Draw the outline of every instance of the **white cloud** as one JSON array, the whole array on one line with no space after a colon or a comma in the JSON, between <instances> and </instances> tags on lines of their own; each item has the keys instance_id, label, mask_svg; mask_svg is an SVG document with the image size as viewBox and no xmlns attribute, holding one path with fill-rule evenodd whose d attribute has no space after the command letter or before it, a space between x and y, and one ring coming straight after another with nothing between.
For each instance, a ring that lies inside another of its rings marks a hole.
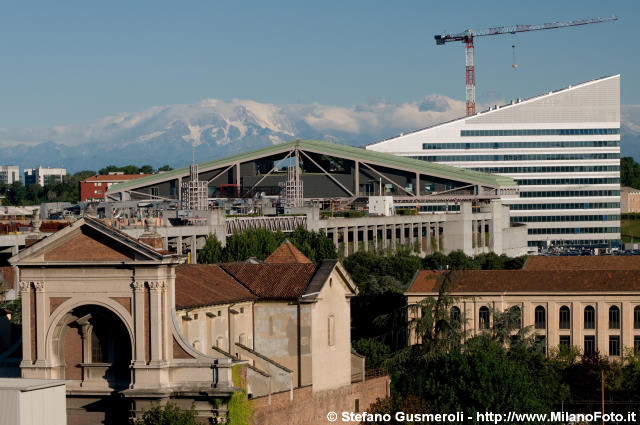
<instances>
[{"instance_id":1,"label":"white cloud","mask_svg":"<svg viewBox=\"0 0 640 425\"><path fill-rule=\"evenodd\" d=\"M346 134L355 139L373 142L381 138L425 127L464 116L464 102L444 96L434 94L412 102L399 103L379 102L344 107L317 103L284 105L237 99L227 102L216 99L205 99L194 104L159 106L148 108L139 112L116 114L86 125L58 125L48 128L0 128L0 146L21 145L31 145L50 141L70 146L75 146L87 143L108 144L113 147L150 141L157 137L172 137L181 138L197 145L204 142L205 133L209 139L215 134L217 144L227 144L246 136L256 136L264 129L272 142L286 140L290 137L308 137L304 132L310 131L332 140L338 140ZM640 133L640 105L623 105L621 109L621 120L629 130Z\"/></svg>"}]
</instances>

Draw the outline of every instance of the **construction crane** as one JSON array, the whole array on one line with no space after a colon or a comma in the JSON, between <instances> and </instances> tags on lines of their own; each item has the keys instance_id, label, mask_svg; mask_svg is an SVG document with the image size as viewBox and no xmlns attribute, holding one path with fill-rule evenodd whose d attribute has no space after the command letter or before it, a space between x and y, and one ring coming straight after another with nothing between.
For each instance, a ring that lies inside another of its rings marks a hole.
<instances>
[{"instance_id":1,"label":"construction crane","mask_svg":"<svg viewBox=\"0 0 640 425\"><path fill-rule=\"evenodd\" d=\"M462 33L435 35L436 45L443 45L449 42L459 41L465 43L466 59L466 115L469 116L475 114L475 77L474 54L474 45L473 41L475 37L495 35L543 30L584 25L619 20L616 16L605 18L597 18L564 22L559 22L547 23L536 25L521 25L497 27L479 30L468 29Z\"/></svg>"}]
</instances>

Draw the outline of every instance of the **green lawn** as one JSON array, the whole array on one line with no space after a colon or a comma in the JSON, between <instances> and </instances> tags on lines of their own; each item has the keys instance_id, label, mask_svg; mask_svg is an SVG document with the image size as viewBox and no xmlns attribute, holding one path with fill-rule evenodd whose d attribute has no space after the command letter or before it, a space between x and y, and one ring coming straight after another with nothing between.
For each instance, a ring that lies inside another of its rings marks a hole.
<instances>
[{"instance_id":1,"label":"green lawn","mask_svg":"<svg viewBox=\"0 0 640 425\"><path fill-rule=\"evenodd\" d=\"M623 243L630 242L632 237L635 242L640 242L640 215L636 214L623 214L621 220L621 237Z\"/></svg>"}]
</instances>

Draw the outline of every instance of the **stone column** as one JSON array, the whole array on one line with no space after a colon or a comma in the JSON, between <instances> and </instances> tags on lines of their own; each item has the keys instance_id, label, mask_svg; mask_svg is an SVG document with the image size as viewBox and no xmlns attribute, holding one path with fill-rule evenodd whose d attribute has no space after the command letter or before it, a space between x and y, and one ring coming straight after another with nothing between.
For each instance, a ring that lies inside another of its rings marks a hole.
<instances>
[{"instance_id":1,"label":"stone column","mask_svg":"<svg viewBox=\"0 0 640 425\"><path fill-rule=\"evenodd\" d=\"M164 318L162 312L162 294L165 287L166 289L166 282L162 281L150 281L148 282L150 293L150 301L149 305L150 309L150 329L151 355L150 364L160 364L164 360L162 356L162 344L163 340L162 336L163 320Z\"/></svg>"},{"instance_id":2,"label":"stone column","mask_svg":"<svg viewBox=\"0 0 640 425\"><path fill-rule=\"evenodd\" d=\"M334 227L332 230L333 242L337 252L339 248L338 235L338 229Z\"/></svg>"},{"instance_id":3,"label":"stone column","mask_svg":"<svg viewBox=\"0 0 640 425\"><path fill-rule=\"evenodd\" d=\"M440 223L436 221L434 230L435 242L436 246L435 247L436 252L441 250L440 246L439 231L439 229Z\"/></svg>"},{"instance_id":4,"label":"stone column","mask_svg":"<svg viewBox=\"0 0 640 425\"><path fill-rule=\"evenodd\" d=\"M146 342L144 330L145 313L144 308L144 298L145 294L144 289L144 282L140 281L134 281L131 285L133 292L133 308L134 330L134 356L133 360L135 365L143 365L146 363L145 356L145 346Z\"/></svg>"},{"instance_id":5,"label":"stone column","mask_svg":"<svg viewBox=\"0 0 640 425\"><path fill-rule=\"evenodd\" d=\"M48 314L45 299L45 283L41 281L33 282L35 288L36 306L36 357L36 364L44 365L46 362L46 358L45 335L47 327L47 322Z\"/></svg>"},{"instance_id":6,"label":"stone column","mask_svg":"<svg viewBox=\"0 0 640 425\"><path fill-rule=\"evenodd\" d=\"M176 239L176 252L178 255L182 255L183 252L182 251L183 240L182 236L177 236Z\"/></svg>"},{"instance_id":7,"label":"stone column","mask_svg":"<svg viewBox=\"0 0 640 425\"><path fill-rule=\"evenodd\" d=\"M480 220L481 230L480 229L481 241L481 245L479 245L483 248L482 252L484 252L484 248L488 245L486 244L485 225L485 220Z\"/></svg>"},{"instance_id":8,"label":"stone column","mask_svg":"<svg viewBox=\"0 0 640 425\"><path fill-rule=\"evenodd\" d=\"M19 284L22 302L22 349L23 353L21 366L30 366L33 362L31 344L31 295L32 297L31 288L31 282L21 281Z\"/></svg>"}]
</instances>

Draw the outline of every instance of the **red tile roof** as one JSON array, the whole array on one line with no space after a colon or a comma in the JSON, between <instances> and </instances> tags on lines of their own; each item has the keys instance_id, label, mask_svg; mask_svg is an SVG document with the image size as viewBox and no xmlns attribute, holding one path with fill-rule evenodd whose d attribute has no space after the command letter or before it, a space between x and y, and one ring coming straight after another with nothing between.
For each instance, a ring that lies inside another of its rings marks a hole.
<instances>
[{"instance_id":1,"label":"red tile roof","mask_svg":"<svg viewBox=\"0 0 640 425\"><path fill-rule=\"evenodd\" d=\"M225 263L220 265L224 270L245 286L254 294L263 299L297 299L303 295L317 268L317 265L312 263L280 264L257 264L246 262L236 262L234 263Z\"/></svg>"},{"instance_id":2,"label":"red tile roof","mask_svg":"<svg viewBox=\"0 0 640 425\"><path fill-rule=\"evenodd\" d=\"M451 292L456 293L489 292L493 293L510 292L552 292L557 293L576 292L580 293L589 292L615 292L640 291L640 272L631 270L557 270L545 271L513 270L470 270L453 272ZM422 269L416 276L407 292L412 293L437 292L440 286L441 274L437 272Z\"/></svg>"},{"instance_id":3,"label":"red tile roof","mask_svg":"<svg viewBox=\"0 0 640 425\"><path fill-rule=\"evenodd\" d=\"M640 256L530 256L527 260L523 268L525 270L640 270Z\"/></svg>"},{"instance_id":4,"label":"red tile roof","mask_svg":"<svg viewBox=\"0 0 640 425\"><path fill-rule=\"evenodd\" d=\"M198 265L179 265L176 269L176 281L175 285L176 309L229 303L257 299L249 290L230 276L221 268L217 265L209 264L200 264Z\"/></svg>"},{"instance_id":5,"label":"red tile roof","mask_svg":"<svg viewBox=\"0 0 640 425\"><path fill-rule=\"evenodd\" d=\"M266 263L311 263L311 260L309 259L289 241L285 241L270 255L263 261Z\"/></svg>"}]
</instances>

